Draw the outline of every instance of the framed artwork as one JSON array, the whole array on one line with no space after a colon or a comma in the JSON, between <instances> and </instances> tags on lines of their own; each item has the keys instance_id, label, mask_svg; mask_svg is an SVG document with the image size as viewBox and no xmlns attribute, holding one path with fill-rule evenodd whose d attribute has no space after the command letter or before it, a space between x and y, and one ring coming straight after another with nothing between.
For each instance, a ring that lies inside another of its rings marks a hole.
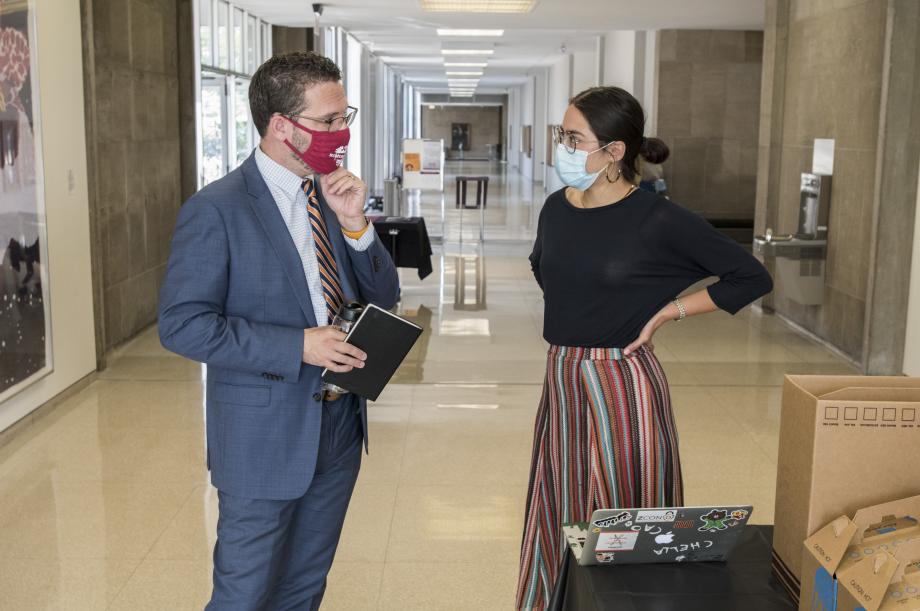
<instances>
[{"instance_id":1,"label":"framed artwork","mask_svg":"<svg viewBox=\"0 0 920 611\"><path fill-rule=\"evenodd\" d=\"M18 392L52 371L50 303L47 267L47 239L41 151L41 123L39 113L34 3L28 0L4 0L0 5L0 402Z\"/></svg>"},{"instance_id":2,"label":"framed artwork","mask_svg":"<svg viewBox=\"0 0 920 611\"><path fill-rule=\"evenodd\" d=\"M522 129L521 138L521 150L529 159L532 155L532 125L524 125Z\"/></svg>"},{"instance_id":3,"label":"framed artwork","mask_svg":"<svg viewBox=\"0 0 920 611\"><path fill-rule=\"evenodd\" d=\"M554 139L554 131L557 126L555 125L547 125L546 141L545 162L549 167L554 167L555 146Z\"/></svg>"},{"instance_id":4,"label":"framed artwork","mask_svg":"<svg viewBox=\"0 0 920 611\"><path fill-rule=\"evenodd\" d=\"M470 147L470 123L452 123L451 130L451 151L469 151Z\"/></svg>"}]
</instances>

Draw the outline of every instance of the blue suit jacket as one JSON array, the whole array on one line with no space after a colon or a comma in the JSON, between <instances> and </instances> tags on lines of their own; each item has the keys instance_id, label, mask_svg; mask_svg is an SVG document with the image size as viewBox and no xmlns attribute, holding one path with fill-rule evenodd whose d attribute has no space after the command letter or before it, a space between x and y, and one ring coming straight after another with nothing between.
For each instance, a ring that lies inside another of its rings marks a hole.
<instances>
[{"instance_id":1,"label":"blue suit jacket","mask_svg":"<svg viewBox=\"0 0 920 611\"><path fill-rule=\"evenodd\" d=\"M291 499L304 495L311 482L316 462L322 415L320 368L302 363L304 329L317 325L302 263L275 201L252 156L241 167L192 196L180 209L159 304L159 333L162 344L171 351L207 365L206 397L208 464L214 486L228 494L250 498ZM398 279L391 257L377 237L368 251L358 252L346 244L336 217L319 194L346 298L390 309L399 297ZM358 399L366 445L367 441L366 400Z\"/></svg>"}]
</instances>

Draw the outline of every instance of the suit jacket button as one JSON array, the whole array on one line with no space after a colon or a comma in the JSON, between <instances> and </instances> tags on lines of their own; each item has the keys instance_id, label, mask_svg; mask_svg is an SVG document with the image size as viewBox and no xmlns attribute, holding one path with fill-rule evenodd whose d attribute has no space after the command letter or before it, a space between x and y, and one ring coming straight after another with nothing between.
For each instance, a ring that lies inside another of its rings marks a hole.
<instances>
[{"instance_id":1,"label":"suit jacket button","mask_svg":"<svg viewBox=\"0 0 920 611\"><path fill-rule=\"evenodd\" d=\"M322 394L320 393L315 393L313 396L313 400L317 402L321 401L322 399Z\"/></svg>"}]
</instances>

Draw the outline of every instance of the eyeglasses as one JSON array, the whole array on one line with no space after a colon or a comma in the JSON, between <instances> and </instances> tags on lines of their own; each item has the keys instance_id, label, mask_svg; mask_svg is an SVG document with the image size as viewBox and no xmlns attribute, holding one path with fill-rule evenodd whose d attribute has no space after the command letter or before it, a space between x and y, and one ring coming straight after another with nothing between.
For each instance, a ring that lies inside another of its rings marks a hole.
<instances>
[{"instance_id":1,"label":"eyeglasses","mask_svg":"<svg viewBox=\"0 0 920 611\"><path fill-rule=\"evenodd\" d=\"M338 131L352 124L356 116L358 109L349 105L346 111L343 115L330 118L315 118L302 115L291 115L290 119L298 118L305 119L319 123L324 123L327 127L327 131Z\"/></svg>"},{"instance_id":2,"label":"eyeglasses","mask_svg":"<svg viewBox=\"0 0 920 611\"><path fill-rule=\"evenodd\" d=\"M573 154L577 148L578 144L585 142L591 142L600 144L601 141L593 140L581 140L572 132L565 131L560 125L553 126L553 139L555 144L563 144L563 145L568 153Z\"/></svg>"}]
</instances>

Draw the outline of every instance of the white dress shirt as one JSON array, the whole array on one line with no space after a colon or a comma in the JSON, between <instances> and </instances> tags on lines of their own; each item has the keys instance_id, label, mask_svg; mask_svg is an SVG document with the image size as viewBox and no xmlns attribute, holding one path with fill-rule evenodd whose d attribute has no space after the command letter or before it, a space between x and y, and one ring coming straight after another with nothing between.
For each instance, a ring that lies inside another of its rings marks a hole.
<instances>
[{"instance_id":1,"label":"white dress shirt","mask_svg":"<svg viewBox=\"0 0 920 611\"><path fill-rule=\"evenodd\" d=\"M328 316L313 239L312 228L309 222L307 207L308 203L306 195L301 188L304 179L276 162L257 147L255 151L256 164L272 195L282 216L301 259L301 260L318 326L322 326L328 324ZM343 235L346 242L350 247L359 252L367 250L375 240L374 228L370 225L360 239L353 239Z\"/></svg>"}]
</instances>

